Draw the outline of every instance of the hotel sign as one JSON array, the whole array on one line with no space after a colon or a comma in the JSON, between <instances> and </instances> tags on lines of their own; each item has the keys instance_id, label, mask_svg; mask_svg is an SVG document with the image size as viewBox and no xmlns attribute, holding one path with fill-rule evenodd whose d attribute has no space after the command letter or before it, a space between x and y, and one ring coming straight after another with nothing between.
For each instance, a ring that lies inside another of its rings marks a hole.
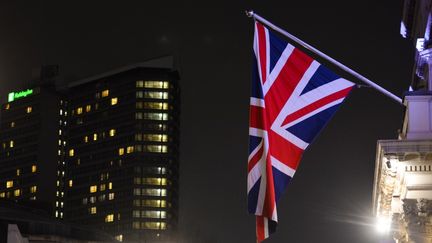
<instances>
[{"instance_id":1,"label":"hotel sign","mask_svg":"<svg viewBox=\"0 0 432 243\"><path fill-rule=\"evenodd\" d=\"M33 94L33 89L29 89L25 90L17 92L12 92L8 94L8 102L11 102L18 99L26 97L32 94Z\"/></svg>"}]
</instances>

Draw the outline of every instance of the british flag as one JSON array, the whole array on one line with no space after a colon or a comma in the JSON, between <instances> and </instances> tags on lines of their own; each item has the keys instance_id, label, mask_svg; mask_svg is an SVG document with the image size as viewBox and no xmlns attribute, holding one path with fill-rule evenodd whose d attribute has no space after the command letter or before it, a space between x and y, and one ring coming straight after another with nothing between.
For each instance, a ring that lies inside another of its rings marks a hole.
<instances>
[{"instance_id":1,"label":"british flag","mask_svg":"<svg viewBox=\"0 0 432 243\"><path fill-rule=\"evenodd\" d=\"M257 239L259 243L275 231L278 219L276 207L278 200L296 171L303 152L329 120L355 85L337 75L293 46L282 40L272 33L259 22L255 22L254 49L254 67L250 105L249 148L247 188L249 213L256 215L256 229Z\"/></svg>"}]
</instances>

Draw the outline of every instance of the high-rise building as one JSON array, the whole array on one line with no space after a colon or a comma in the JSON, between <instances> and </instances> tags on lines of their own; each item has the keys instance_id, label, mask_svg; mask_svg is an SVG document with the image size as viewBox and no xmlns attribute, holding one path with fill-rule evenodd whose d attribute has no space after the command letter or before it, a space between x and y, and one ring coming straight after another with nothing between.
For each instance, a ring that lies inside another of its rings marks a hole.
<instances>
[{"instance_id":1,"label":"high-rise building","mask_svg":"<svg viewBox=\"0 0 432 243\"><path fill-rule=\"evenodd\" d=\"M61 202L64 206L64 210L57 213L64 213L65 219L77 223L84 224L112 233L118 240L150 242L169 238L176 229L178 213L179 115L179 98L178 73L168 68L149 68L147 62L122 68L70 83L67 92L67 145L64 171L65 175L60 183L65 187L59 192L65 194L65 200Z\"/></svg>"},{"instance_id":2,"label":"high-rise building","mask_svg":"<svg viewBox=\"0 0 432 243\"><path fill-rule=\"evenodd\" d=\"M11 199L16 201L29 200L37 200L49 202L54 204L56 196L56 168L60 156L63 143L60 137L65 121L61 119L59 112L62 101L57 94L54 87L46 85L30 89L9 93L8 99L1 107L0 136L1 147L0 150L0 198Z\"/></svg>"}]
</instances>

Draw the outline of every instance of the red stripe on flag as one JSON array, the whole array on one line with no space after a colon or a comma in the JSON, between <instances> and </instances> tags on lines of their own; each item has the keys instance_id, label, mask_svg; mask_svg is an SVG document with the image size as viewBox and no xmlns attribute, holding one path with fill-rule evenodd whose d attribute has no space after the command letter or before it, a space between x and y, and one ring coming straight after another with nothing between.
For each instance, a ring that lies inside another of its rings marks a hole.
<instances>
[{"instance_id":1,"label":"red stripe on flag","mask_svg":"<svg viewBox=\"0 0 432 243\"><path fill-rule=\"evenodd\" d=\"M296 48L293 51L286 63L280 72L278 76L265 96L265 104L273 104L267 108L266 106L269 121L274 121L287 101L291 95L306 71L312 63L313 59L302 52Z\"/></svg>"},{"instance_id":2,"label":"red stripe on flag","mask_svg":"<svg viewBox=\"0 0 432 243\"><path fill-rule=\"evenodd\" d=\"M261 79L263 84L266 80L266 74L267 70L266 69L267 65L265 64L267 63L266 56L267 58L266 52L267 54L266 47L267 46L266 39L265 28L259 23L258 22L256 23L258 32L257 35L258 35L259 59L260 63L259 67L261 68Z\"/></svg>"},{"instance_id":3,"label":"red stripe on flag","mask_svg":"<svg viewBox=\"0 0 432 243\"><path fill-rule=\"evenodd\" d=\"M248 174L252 169L258 162L261 158L263 153L264 148L263 144L260 144L260 148L257 152L251 159L248 164ZM261 142L263 143L263 141Z\"/></svg>"},{"instance_id":4,"label":"red stripe on flag","mask_svg":"<svg viewBox=\"0 0 432 243\"><path fill-rule=\"evenodd\" d=\"M304 150L300 148L288 141L284 138L275 132L271 131L269 134L269 153L278 160L294 170L296 170Z\"/></svg>"},{"instance_id":5,"label":"red stripe on flag","mask_svg":"<svg viewBox=\"0 0 432 243\"><path fill-rule=\"evenodd\" d=\"M265 239L264 219L263 216L256 216L256 233L257 243L259 243Z\"/></svg>"},{"instance_id":6,"label":"red stripe on flag","mask_svg":"<svg viewBox=\"0 0 432 243\"><path fill-rule=\"evenodd\" d=\"M264 129L266 129L265 125L264 116L264 108L257 106L252 106L251 104L250 109L250 113L249 126L253 128Z\"/></svg>"},{"instance_id":7,"label":"red stripe on flag","mask_svg":"<svg viewBox=\"0 0 432 243\"><path fill-rule=\"evenodd\" d=\"M271 161L270 156L270 154L267 154L266 161L266 189L265 194L266 192L262 215L270 219L272 218L273 211L276 205L276 201L274 185L273 173Z\"/></svg>"},{"instance_id":8,"label":"red stripe on flag","mask_svg":"<svg viewBox=\"0 0 432 243\"><path fill-rule=\"evenodd\" d=\"M352 86L345 89L344 89L318 100L311 104L287 116L284 121L282 126L283 126L291 122L296 120L301 117L318 109L332 102L342 98L346 97L352 89Z\"/></svg>"}]
</instances>

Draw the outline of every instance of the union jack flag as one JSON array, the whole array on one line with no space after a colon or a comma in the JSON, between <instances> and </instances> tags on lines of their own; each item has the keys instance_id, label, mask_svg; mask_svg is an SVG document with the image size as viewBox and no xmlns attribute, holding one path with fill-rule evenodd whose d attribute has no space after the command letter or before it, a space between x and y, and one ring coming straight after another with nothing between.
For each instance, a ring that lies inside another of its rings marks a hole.
<instances>
[{"instance_id":1,"label":"union jack flag","mask_svg":"<svg viewBox=\"0 0 432 243\"><path fill-rule=\"evenodd\" d=\"M250 103L249 149L247 186L248 196L248 212L256 215L256 229L257 239L259 243L275 231L278 219L276 207L278 200L296 171L303 152L329 120L352 89L355 84L340 77L293 46L282 40L272 33L259 22L255 22L254 49L255 54Z\"/></svg>"}]
</instances>

